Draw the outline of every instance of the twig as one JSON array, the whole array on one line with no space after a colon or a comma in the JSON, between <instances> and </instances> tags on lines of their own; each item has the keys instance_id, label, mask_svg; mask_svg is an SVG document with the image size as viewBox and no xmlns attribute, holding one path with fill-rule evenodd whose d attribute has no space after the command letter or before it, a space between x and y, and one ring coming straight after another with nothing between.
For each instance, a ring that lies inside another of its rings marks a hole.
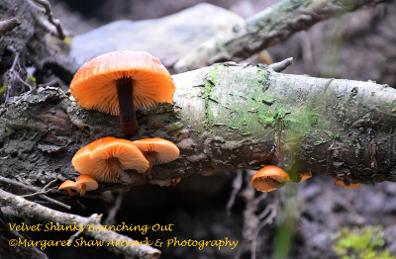
<instances>
[{"instance_id":1,"label":"twig","mask_svg":"<svg viewBox=\"0 0 396 259\"><path fill-rule=\"evenodd\" d=\"M16 75L15 70L18 63L19 57L19 53L15 51L11 46L9 49L10 50L14 53L14 59L10 69L8 71L9 76L11 77L10 84L8 84L12 87L7 87L7 90L5 99L6 103L8 101L10 96L11 96L11 91L13 90L12 88L14 84L13 85L13 80L12 76Z\"/></svg>"},{"instance_id":2,"label":"twig","mask_svg":"<svg viewBox=\"0 0 396 259\"><path fill-rule=\"evenodd\" d=\"M77 224L82 226L86 226L89 224L94 224L95 228L99 229L104 227L100 223L101 215L94 214L89 217L83 217L78 215L67 213L57 211L27 200L21 197L0 189L0 204L3 206L9 206L16 210L19 213L20 217L32 217L38 220L56 222L60 224ZM136 245L126 246L105 247L117 253L134 258L155 259L159 258L161 252L158 250L146 245L134 243ZM133 244L134 240L126 236L117 233L113 231L84 231L84 233L95 239L105 241L103 242L120 241L125 241Z\"/></svg>"},{"instance_id":3,"label":"twig","mask_svg":"<svg viewBox=\"0 0 396 259\"><path fill-rule=\"evenodd\" d=\"M26 198L28 197L32 197L34 196L46 194L56 189L47 189L49 190L44 190L36 192L29 194L22 195L20 196Z\"/></svg>"},{"instance_id":4,"label":"twig","mask_svg":"<svg viewBox=\"0 0 396 259\"><path fill-rule=\"evenodd\" d=\"M44 87L51 87L59 83L57 79L53 79L55 80L51 80L50 82L39 84L38 83L37 88Z\"/></svg>"},{"instance_id":5,"label":"twig","mask_svg":"<svg viewBox=\"0 0 396 259\"><path fill-rule=\"evenodd\" d=\"M45 191L53 184L59 180L60 179L56 178L52 180L47 183L42 189L44 191Z\"/></svg>"},{"instance_id":6,"label":"twig","mask_svg":"<svg viewBox=\"0 0 396 259\"><path fill-rule=\"evenodd\" d=\"M251 259L256 259L257 242L258 240L260 231L267 225L272 223L276 216L277 215L276 210L277 207L274 202L273 204L268 205L264 211L257 216L261 220L257 228L251 243Z\"/></svg>"},{"instance_id":7,"label":"twig","mask_svg":"<svg viewBox=\"0 0 396 259\"><path fill-rule=\"evenodd\" d=\"M363 6L383 2L382 0L332 0L322 1L310 0L306 1L298 0L282 0L271 6L259 13L248 19L241 25L235 25L233 31L217 36L206 42L183 57L174 65L176 71L181 72L198 68L220 62L232 60L239 62L269 47L277 44L288 38L296 32L305 30L320 21L334 17L344 13L351 12Z\"/></svg>"},{"instance_id":8,"label":"twig","mask_svg":"<svg viewBox=\"0 0 396 259\"><path fill-rule=\"evenodd\" d=\"M27 198L25 197L30 197L42 194L46 194L50 192L55 190L55 188L48 189L49 187L50 186L57 181L58 181L58 178L56 178L46 184L41 190L31 194L21 195L22 197Z\"/></svg>"},{"instance_id":9,"label":"twig","mask_svg":"<svg viewBox=\"0 0 396 259\"><path fill-rule=\"evenodd\" d=\"M21 24L19 20L18 19L14 17L15 18L7 19L9 20L0 21L0 34L3 34L9 31L13 30L13 29Z\"/></svg>"},{"instance_id":10,"label":"twig","mask_svg":"<svg viewBox=\"0 0 396 259\"><path fill-rule=\"evenodd\" d=\"M68 240L70 242L74 241L77 237L83 233L84 232L80 230L78 231L71 236L70 237Z\"/></svg>"},{"instance_id":11,"label":"twig","mask_svg":"<svg viewBox=\"0 0 396 259\"><path fill-rule=\"evenodd\" d=\"M31 0L34 2L39 5L43 7L50 23L54 25L57 31L59 38L63 40L65 38L65 34L62 26L59 20L54 18L52 10L50 3L46 0Z\"/></svg>"},{"instance_id":12,"label":"twig","mask_svg":"<svg viewBox=\"0 0 396 259\"><path fill-rule=\"evenodd\" d=\"M0 176L0 181L5 183L12 184L12 185L20 187L20 188L35 192L39 192L43 191L39 188L34 186L29 186L24 184L7 178ZM69 210L71 209L71 206L49 197L43 194L39 194L39 196L43 199L47 200L47 201L55 204Z\"/></svg>"},{"instance_id":13,"label":"twig","mask_svg":"<svg viewBox=\"0 0 396 259\"><path fill-rule=\"evenodd\" d=\"M232 191L226 207L227 215L229 215L232 207L234 205L237 194L239 193L242 186L243 180L243 170L242 172L238 171L233 181L232 186Z\"/></svg>"},{"instance_id":14,"label":"twig","mask_svg":"<svg viewBox=\"0 0 396 259\"><path fill-rule=\"evenodd\" d=\"M108 214L108 215L104 221L104 224L113 224L117 221L115 219L118 212L122 204L123 198L124 196L122 191L119 191L112 207L109 209Z\"/></svg>"},{"instance_id":15,"label":"twig","mask_svg":"<svg viewBox=\"0 0 396 259\"><path fill-rule=\"evenodd\" d=\"M22 83L24 87L28 89L28 91L31 91L33 87L29 84L24 81L20 76L18 71L17 70L17 66L19 65L20 55L14 48L10 47L8 49L12 52L14 53L14 58L13 63L11 67L7 72L7 75L9 79L9 81L8 85L11 86L7 88L7 91L5 100L8 101L9 97L14 96L14 87L17 85L14 83L16 79L17 80L21 83Z\"/></svg>"},{"instance_id":16,"label":"twig","mask_svg":"<svg viewBox=\"0 0 396 259\"><path fill-rule=\"evenodd\" d=\"M272 222L276 215L277 202L273 201L262 209L260 210L262 202L268 198L267 193L261 193L256 197L256 193L254 189L250 183L250 179L254 172L255 171L247 170L244 179L247 184L246 185L241 192L244 202L246 206L243 215L244 222L243 227L243 239L241 247L237 254L236 258L240 258L245 250L249 249L251 253L251 259L256 259L256 254L257 242L259 237L259 233L264 227Z\"/></svg>"},{"instance_id":17,"label":"twig","mask_svg":"<svg viewBox=\"0 0 396 259\"><path fill-rule=\"evenodd\" d=\"M276 72L280 72L284 70L293 63L293 57L289 57L279 62L269 65L269 68Z\"/></svg>"}]
</instances>

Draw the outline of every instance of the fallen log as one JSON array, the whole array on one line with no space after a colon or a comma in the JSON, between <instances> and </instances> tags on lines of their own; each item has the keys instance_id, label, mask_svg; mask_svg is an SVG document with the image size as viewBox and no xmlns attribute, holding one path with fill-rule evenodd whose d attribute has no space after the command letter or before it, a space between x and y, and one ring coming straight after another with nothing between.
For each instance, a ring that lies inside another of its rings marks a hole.
<instances>
[{"instance_id":1,"label":"fallen log","mask_svg":"<svg viewBox=\"0 0 396 259\"><path fill-rule=\"evenodd\" d=\"M287 169L310 170L315 174L328 174L348 182L368 183L386 181L395 181L396 165L396 154L394 130L396 123L396 90L385 85L351 80L315 78L304 75L291 75L275 72L269 67L224 63L172 76L176 86L174 104L140 112L138 118L142 126L134 139L145 137L161 137L173 141L181 150L181 158L171 163L153 168L148 176L127 172L123 184L131 185L149 182L162 185L172 184L175 178L198 174L208 175L235 169L257 169L266 164L278 164ZM59 89L49 87L39 89L36 94L29 93L13 98L0 107L0 174L5 177L12 178L27 184L41 185L57 178L72 178L77 174L70 166L71 157L82 146L99 137L108 135L122 137L117 118L102 113L82 110L68 94Z\"/></svg>"}]
</instances>

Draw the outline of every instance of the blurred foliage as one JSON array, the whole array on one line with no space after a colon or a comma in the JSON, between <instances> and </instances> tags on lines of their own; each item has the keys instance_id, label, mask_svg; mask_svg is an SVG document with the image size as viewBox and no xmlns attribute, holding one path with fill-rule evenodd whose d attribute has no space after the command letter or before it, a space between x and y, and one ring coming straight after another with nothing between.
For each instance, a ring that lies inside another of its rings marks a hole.
<instances>
[{"instance_id":1,"label":"blurred foliage","mask_svg":"<svg viewBox=\"0 0 396 259\"><path fill-rule=\"evenodd\" d=\"M390 254L390 252L386 249L384 235L383 230L381 226L367 226L361 229L353 229L343 228L336 239L333 248L335 253L342 259L396 259L396 257Z\"/></svg>"},{"instance_id":2,"label":"blurred foliage","mask_svg":"<svg viewBox=\"0 0 396 259\"><path fill-rule=\"evenodd\" d=\"M64 42L67 46L71 46L73 38L70 36L66 36L63 41L64 41Z\"/></svg>"},{"instance_id":3,"label":"blurred foliage","mask_svg":"<svg viewBox=\"0 0 396 259\"><path fill-rule=\"evenodd\" d=\"M294 241L295 224L300 217L301 212L300 208L302 207L298 199L297 191L298 192L297 184L290 183L280 190L280 197L282 206L279 209L277 219L279 220L275 236L274 243L274 247L273 254L271 258L276 259L280 259L291 258L289 256L290 250Z\"/></svg>"},{"instance_id":4,"label":"blurred foliage","mask_svg":"<svg viewBox=\"0 0 396 259\"><path fill-rule=\"evenodd\" d=\"M8 88L4 85L0 84L0 95L1 97L4 93L5 95L5 93L7 89Z\"/></svg>"},{"instance_id":5,"label":"blurred foliage","mask_svg":"<svg viewBox=\"0 0 396 259\"><path fill-rule=\"evenodd\" d=\"M32 76L28 76L26 82L27 80L27 83L31 85L35 85L37 82L37 81L36 77Z\"/></svg>"}]
</instances>

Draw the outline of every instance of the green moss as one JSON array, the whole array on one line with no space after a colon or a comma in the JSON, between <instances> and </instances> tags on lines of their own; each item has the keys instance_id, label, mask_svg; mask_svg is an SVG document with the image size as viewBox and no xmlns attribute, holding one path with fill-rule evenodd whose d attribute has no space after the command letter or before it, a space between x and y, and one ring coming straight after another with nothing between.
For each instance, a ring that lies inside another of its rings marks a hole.
<instances>
[{"instance_id":1,"label":"green moss","mask_svg":"<svg viewBox=\"0 0 396 259\"><path fill-rule=\"evenodd\" d=\"M291 113L287 116L285 116L285 125L286 133L284 141L293 151L297 150L301 146L301 142L307 134L312 133L313 129L316 129L319 125L320 116L314 109L314 108L309 106L305 106Z\"/></svg>"},{"instance_id":2,"label":"green moss","mask_svg":"<svg viewBox=\"0 0 396 259\"><path fill-rule=\"evenodd\" d=\"M213 102L219 102L214 98L212 96L212 92L214 87L220 83L219 76L219 70L221 66L222 65L216 65L214 69L209 72L205 81L204 84L203 94L202 97L205 101L205 118L206 116L205 124L205 128L209 128L213 126L214 122L214 117L212 109Z\"/></svg>"},{"instance_id":3,"label":"green moss","mask_svg":"<svg viewBox=\"0 0 396 259\"><path fill-rule=\"evenodd\" d=\"M165 130L168 132L172 132L180 129L183 128L183 124L181 122L177 121L177 122L172 123L166 126Z\"/></svg>"},{"instance_id":4,"label":"green moss","mask_svg":"<svg viewBox=\"0 0 396 259\"><path fill-rule=\"evenodd\" d=\"M274 131L285 132L278 136L280 143L293 143L288 147L296 148L301 146L301 142L307 134L309 134L320 126L320 122L319 112L314 110L314 103L305 105L299 108L293 103L288 104L283 101L279 101L277 96L270 94L268 90L271 86L266 69L249 67L242 73L228 73L232 68L225 67L221 65L217 65L207 74L203 89L201 98L204 98L205 120L204 124L206 129L216 130L220 131L226 128L238 132L243 136L248 136L250 135L263 137L267 134L273 134ZM227 86L221 79L223 76L227 78Z\"/></svg>"},{"instance_id":5,"label":"green moss","mask_svg":"<svg viewBox=\"0 0 396 259\"><path fill-rule=\"evenodd\" d=\"M258 119L261 124L265 127L272 127L276 121L275 118L276 113L271 112L273 111L262 109L259 110L261 111L257 113Z\"/></svg>"},{"instance_id":6,"label":"green moss","mask_svg":"<svg viewBox=\"0 0 396 259\"><path fill-rule=\"evenodd\" d=\"M0 96L4 95L7 89L6 85L0 85Z\"/></svg>"},{"instance_id":7,"label":"green moss","mask_svg":"<svg viewBox=\"0 0 396 259\"><path fill-rule=\"evenodd\" d=\"M35 85L37 81L36 77L35 77L31 75L27 77L27 82L32 85L33 83Z\"/></svg>"},{"instance_id":8,"label":"green moss","mask_svg":"<svg viewBox=\"0 0 396 259\"><path fill-rule=\"evenodd\" d=\"M249 86L245 91L237 94L233 93L234 97L230 100L231 102L228 106L230 112L227 117L223 119L229 128L240 130L242 135L248 135L255 134L262 131L263 127L269 127L273 125L274 117L275 116L277 107L270 109L272 105L276 102L275 98L265 93L265 91L268 87L266 85L268 75L266 70L262 69L258 69L255 73L257 75L253 75L242 80L236 77L233 81L236 83L241 82ZM232 93L232 88L228 90Z\"/></svg>"},{"instance_id":9,"label":"green moss","mask_svg":"<svg viewBox=\"0 0 396 259\"><path fill-rule=\"evenodd\" d=\"M375 259L379 258L384 259L395 259L396 257L391 255L389 251L386 249L385 244L384 235L382 227L378 226L367 226L361 229L353 229L343 228L340 232L334 243L333 248L334 252L342 259Z\"/></svg>"},{"instance_id":10,"label":"green moss","mask_svg":"<svg viewBox=\"0 0 396 259\"><path fill-rule=\"evenodd\" d=\"M71 46L72 42L72 37L70 36L66 36L63 41L64 41L64 42L67 46Z\"/></svg>"}]
</instances>

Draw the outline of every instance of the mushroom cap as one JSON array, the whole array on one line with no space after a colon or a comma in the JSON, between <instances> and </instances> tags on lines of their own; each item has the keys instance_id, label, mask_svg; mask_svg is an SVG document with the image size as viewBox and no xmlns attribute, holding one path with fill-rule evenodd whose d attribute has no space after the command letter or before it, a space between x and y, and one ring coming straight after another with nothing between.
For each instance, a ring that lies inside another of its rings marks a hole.
<instances>
[{"instance_id":1,"label":"mushroom cap","mask_svg":"<svg viewBox=\"0 0 396 259\"><path fill-rule=\"evenodd\" d=\"M74 181L70 180L65 180L58 188L59 190L66 191L70 196L74 196L80 193L80 189Z\"/></svg>"},{"instance_id":2,"label":"mushroom cap","mask_svg":"<svg viewBox=\"0 0 396 259\"><path fill-rule=\"evenodd\" d=\"M300 182L303 182L311 178L312 178L312 174L311 171L304 171L299 174L300 178Z\"/></svg>"},{"instance_id":3,"label":"mushroom cap","mask_svg":"<svg viewBox=\"0 0 396 259\"><path fill-rule=\"evenodd\" d=\"M74 76L70 86L70 91L80 106L86 109L91 109L96 110L114 115L119 115L119 105L116 84L116 79L129 78L133 79L133 84L134 104L136 109L151 107L158 103L172 103L175 87L172 79L166 68L161 64L159 60L147 52L135 51L114 51L99 56L85 63L77 72Z\"/></svg>"},{"instance_id":4,"label":"mushroom cap","mask_svg":"<svg viewBox=\"0 0 396 259\"><path fill-rule=\"evenodd\" d=\"M100 181L107 182L119 182L119 175L122 171L130 169L131 170L135 170L139 173L143 173L147 171L149 167L149 163L142 153L131 141L112 137L105 137L96 140L78 150L72 160L72 164L75 170L84 175L88 175Z\"/></svg>"},{"instance_id":5,"label":"mushroom cap","mask_svg":"<svg viewBox=\"0 0 396 259\"><path fill-rule=\"evenodd\" d=\"M98 184L96 180L91 176L87 175L81 175L77 177L76 182L77 185L81 185L84 184L86 189L86 191L92 191L97 189L98 188Z\"/></svg>"},{"instance_id":6,"label":"mushroom cap","mask_svg":"<svg viewBox=\"0 0 396 259\"><path fill-rule=\"evenodd\" d=\"M133 144L139 148L143 152L147 154L148 153L155 158L154 164L162 164L170 162L177 159L181 153L178 148L173 142L160 138L148 138L144 139L133 141Z\"/></svg>"},{"instance_id":7,"label":"mushroom cap","mask_svg":"<svg viewBox=\"0 0 396 259\"><path fill-rule=\"evenodd\" d=\"M279 188L284 185L285 182L290 181L290 178L286 171L285 171L281 168L273 165L269 165L262 168L258 171L256 172L251 181L256 190L263 192L268 192L273 191Z\"/></svg>"}]
</instances>

